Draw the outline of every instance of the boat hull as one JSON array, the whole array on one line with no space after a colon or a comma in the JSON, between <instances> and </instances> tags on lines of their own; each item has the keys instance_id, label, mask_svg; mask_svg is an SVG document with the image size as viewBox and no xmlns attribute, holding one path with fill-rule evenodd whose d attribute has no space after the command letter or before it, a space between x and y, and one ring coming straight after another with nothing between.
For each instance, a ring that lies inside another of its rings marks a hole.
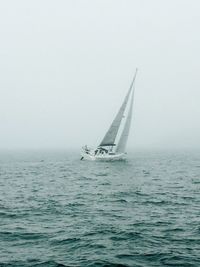
<instances>
[{"instance_id":1,"label":"boat hull","mask_svg":"<svg viewBox=\"0 0 200 267\"><path fill-rule=\"evenodd\" d=\"M124 160L125 158L125 153L118 154L106 155L96 155L89 153L82 152L81 154L82 158L82 159L86 160L95 161L111 161Z\"/></svg>"}]
</instances>

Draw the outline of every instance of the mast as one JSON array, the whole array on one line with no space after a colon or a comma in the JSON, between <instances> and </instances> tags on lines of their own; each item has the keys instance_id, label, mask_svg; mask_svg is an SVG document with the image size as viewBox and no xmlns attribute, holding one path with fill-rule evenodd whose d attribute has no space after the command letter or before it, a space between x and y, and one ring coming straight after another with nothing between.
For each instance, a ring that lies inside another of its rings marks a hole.
<instances>
[{"instance_id":1,"label":"mast","mask_svg":"<svg viewBox=\"0 0 200 267\"><path fill-rule=\"evenodd\" d=\"M130 130L132 117L133 104L134 96L134 90L132 93L131 101L128 114L124 127L116 149L116 152L120 153L124 153L125 151L128 138Z\"/></svg>"},{"instance_id":2,"label":"mast","mask_svg":"<svg viewBox=\"0 0 200 267\"><path fill-rule=\"evenodd\" d=\"M123 116L132 90L136 76L137 72L137 68L134 76L127 94L119 110L110 127L104 137L102 141L99 146L113 146L115 145L115 141Z\"/></svg>"}]
</instances>

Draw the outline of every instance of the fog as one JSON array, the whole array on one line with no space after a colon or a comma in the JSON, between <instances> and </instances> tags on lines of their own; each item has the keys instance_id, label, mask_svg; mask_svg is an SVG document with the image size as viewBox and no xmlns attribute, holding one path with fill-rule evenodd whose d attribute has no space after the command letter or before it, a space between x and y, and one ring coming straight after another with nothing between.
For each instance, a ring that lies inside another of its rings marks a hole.
<instances>
[{"instance_id":1,"label":"fog","mask_svg":"<svg viewBox=\"0 0 200 267\"><path fill-rule=\"evenodd\" d=\"M136 67L138 68L134 107L133 122L128 143L128 149L152 148L200 148L200 125L199 121L200 111L200 81L199 77L200 65L200 34L199 30L200 20L199 12L200 4L199 0L170 0L166 1L154 0L78 0L64 1L40 0L28 1L24 0L12 1L1 1L0 14L0 149L26 149L60 148L65 149L78 148L84 145L95 146L99 144L120 106L123 99L128 89Z\"/></svg>"}]
</instances>

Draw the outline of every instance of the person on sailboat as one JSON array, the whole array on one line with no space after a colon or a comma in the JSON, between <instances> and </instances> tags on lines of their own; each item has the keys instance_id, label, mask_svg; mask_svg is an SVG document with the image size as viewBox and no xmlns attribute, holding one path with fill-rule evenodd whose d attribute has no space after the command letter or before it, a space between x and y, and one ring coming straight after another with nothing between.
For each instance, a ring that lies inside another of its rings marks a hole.
<instances>
[{"instance_id":1,"label":"person on sailboat","mask_svg":"<svg viewBox=\"0 0 200 267\"><path fill-rule=\"evenodd\" d=\"M86 146L88 145L86 145L85 144L84 149L87 154L89 154L90 149Z\"/></svg>"}]
</instances>

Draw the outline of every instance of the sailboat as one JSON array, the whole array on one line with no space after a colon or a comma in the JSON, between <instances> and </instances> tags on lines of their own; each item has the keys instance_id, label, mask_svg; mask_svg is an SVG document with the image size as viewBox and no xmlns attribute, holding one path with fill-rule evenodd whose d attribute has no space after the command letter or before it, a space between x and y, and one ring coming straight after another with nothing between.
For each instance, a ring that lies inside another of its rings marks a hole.
<instances>
[{"instance_id":1,"label":"sailboat","mask_svg":"<svg viewBox=\"0 0 200 267\"><path fill-rule=\"evenodd\" d=\"M85 159L89 160L111 161L125 159L126 155L126 146L128 139L131 124L133 107L134 96L135 82L137 72L137 68L136 71L128 91L122 104L112 123L101 142L97 148L93 149L88 148L87 145L82 148L81 156L81 160ZM129 104L129 108L127 112L128 103ZM124 127L120 130L120 129L121 127Z\"/></svg>"}]
</instances>

